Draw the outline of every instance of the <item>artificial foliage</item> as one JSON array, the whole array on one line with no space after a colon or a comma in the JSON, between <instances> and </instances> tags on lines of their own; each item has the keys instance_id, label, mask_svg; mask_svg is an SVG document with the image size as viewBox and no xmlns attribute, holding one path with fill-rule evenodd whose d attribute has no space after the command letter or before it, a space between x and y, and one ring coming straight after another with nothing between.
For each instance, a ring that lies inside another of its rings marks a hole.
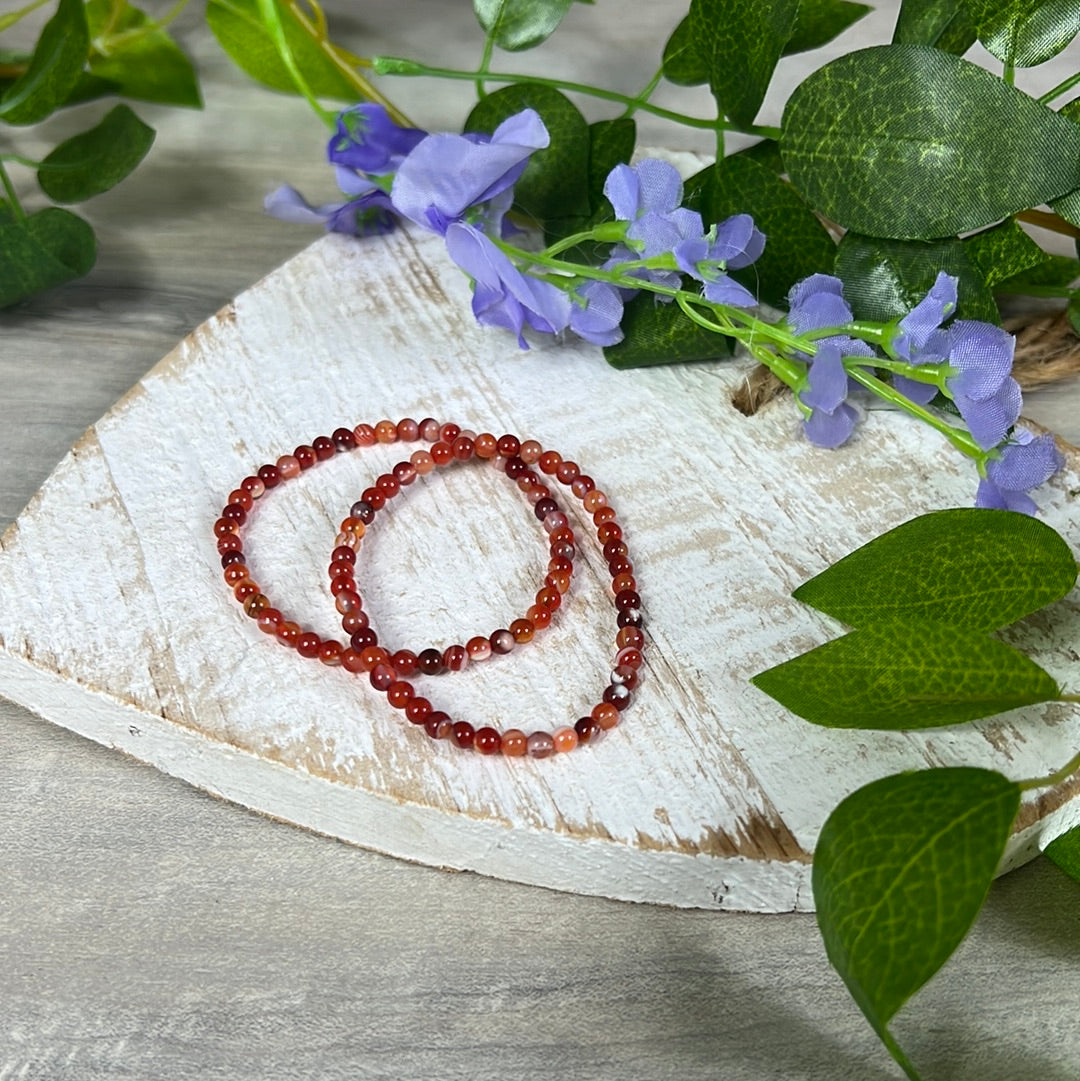
<instances>
[{"instance_id":1,"label":"artificial foliage","mask_svg":"<svg viewBox=\"0 0 1080 1081\"><path fill-rule=\"evenodd\" d=\"M471 284L474 317L526 348L539 336L577 337L597 345L619 370L675 362L726 361L738 349L767 366L789 389L807 439L841 454L869 401L928 425L973 463L973 507L921 516L863 546L797 589L794 596L840 624L835 636L752 677L757 688L809 722L829 727L902 730L961 724L1025 706L1080 700L999 633L1036 613L1047 620L1075 585L1078 564L1065 541L1037 518L1041 488L1064 464L1053 437L1020 424L1021 391L1011 373L1015 340L1000 327L999 296L1055 297L1080 328L1080 260L1047 252L1022 226L1033 223L1080 238L1080 97L1080 71L1036 98L1015 86L1015 72L1057 57L1080 32L1080 4L1061 0L902 0L891 38L820 64L788 97L780 125L761 124L759 113L781 57L825 46L871 9L847 0L696 0L675 9L652 76L638 94L513 71L513 53L556 42L575 0L474 0L478 63L470 71L441 67L437 57L364 57L364 42L341 43L315 0L206 0L205 19L224 51L267 90L303 95L328 130L327 153L342 196L316 206L288 185L267 197L270 214L365 239L401 225L435 231ZM157 17L122 0L35 0L0 19L0 32L46 6L50 11L32 51L0 50L0 308L88 273L96 247L90 225L68 208L121 182L149 151L155 134L126 101L199 107L198 75L168 31L168 17ZM826 820L812 870L818 918L829 959L889 1051L910 1079L920 1075L889 1029L891 1019L952 954L979 912L1025 794L1059 784L1080 767L1080 754L1049 776L1017 779L966 766L885 776L847 796ZM430 132L393 106L393 83L400 78L467 80L478 99L455 132ZM715 160L689 178L661 160L636 160L636 116L646 113L711 135ZM65 110L86 110L96 118L37 162L17 153L19 132ZM653 104L653 92L661 83L708 88L716 109L707 117ZM1073 830L1048 845L1047 856L1080 880L1080 834ZM731 133L753 137L752 146L728 153ZM591 98L607 115L588 121L580 104ZM994 65L969 59L978 42ZM594 0L613 10L630 0Z\"/></svg>"}]
</instances>

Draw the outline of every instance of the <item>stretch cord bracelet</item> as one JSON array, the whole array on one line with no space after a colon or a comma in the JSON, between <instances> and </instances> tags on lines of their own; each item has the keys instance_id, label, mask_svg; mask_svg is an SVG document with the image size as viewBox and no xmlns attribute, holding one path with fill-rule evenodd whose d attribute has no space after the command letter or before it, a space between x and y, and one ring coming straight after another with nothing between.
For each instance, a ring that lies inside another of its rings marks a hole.
<instances>
[{"instance_id":1,"label":"stretch cord bracelet","mask_svg":"<svg viewBox=\"0 0 1080 1081\"><path fill-rule=\"evenodd\" d=\"M511 652L516 645L531 641L538 630L546 629L570 585L575 552L573 531L550 491L535 475L526 482L517 482L548 535L550 556L544 581L526 615L487 635L473 635L463 644L454 644L441 649L433 646L417 651L401 650L391 653L379 646L377 634L370 626L355 579L356 550L359 544L355 523L361 523L361 535L371 526L379 510L369 501L378 493L384 507L420 475L425 475L442 466L475 458L492 460L502 471L495 436L458 433L449 444L443 437L427 451L418 451L378 479L350 509L350 516L344 520L328 568L330 589L352 648L360 655L361 670L369 671L380 663L390 663L402 678L419 672L430 675L463 670L468 664Z\"/></svg>"},{"instance_id":2,"label":"stretch cord bracelet","mask_svg":"<svg viewBox=\"0 0 1080 1081\"><path fill-rule=\"evenodd\" d=\"M629 706L643 659L644 637L639 596L623 534L605 494L595 488L592 478L581 475L577 463L565 462L555 451L544 452L534 441L514 447L509 441L514 437L503 437L499 447L507 456L501 467L526 490L543 483L525 459L525 454L545 472L558 476L591 515L612 579L613 600L617 615L616 652L613 668L600 702L571 726L562 727L553 732L536 731L528 735L516 727L500 732L491 724L476 728L467 721L455 721L444 711L435 709L429 699L419 694L393 663L393 658L385 658L368 673L372 687L384 693L391 706L404 712L409 722L422 727L430 738L447 740L463 749L472 749L486 755L544 758L596 742L603 733L619 724L620 713Z\"/></svg>"},{"instance_id":3,"label":"stretch cord bracelet","mask_svg":"<svg viewBox=\"0 0 1080 1081\"><path fill-rule=\"evenodd\" d=\"M499 440L487 433L474 437L452 424L440 425L431 418L419 423L410 419L337 429L331 437L320 437L249 476L234 490L214 527L225 580L249 617L256 619L259 628L303 656L355 672L366 672L389 657L404 674L416 672L420 655L430 671L461 670L469 658L461 659L462 646L414 651L402 649L390 654L379 646L376 633L370 628L353 580L351 562L374 513L420 474L479 456L497 457ZM381 442L414 441L419 437L434 442L430 451L416 451L408 462L399 463L391 473L381 475L374 486L365 491L339 529L330 566L335 605L350 636L349 646L306 630L275 607L253 579L244 557L240 532L250 510L266 491L340 452ZM529 641L537 629L548 626L564 591L553 588L551 562L546 580L525 620L514 620L510 629L500 629L482 640L490 646L487 654L508 652L519 642ZM556 539L549 536L552 553L564 557L557 582L568 588L574 551L572 532L565 528ZM504 448L520 446L515 436L503 436ZM478 645L480 635L469 640Z\"/></svg>"}]
</instances>

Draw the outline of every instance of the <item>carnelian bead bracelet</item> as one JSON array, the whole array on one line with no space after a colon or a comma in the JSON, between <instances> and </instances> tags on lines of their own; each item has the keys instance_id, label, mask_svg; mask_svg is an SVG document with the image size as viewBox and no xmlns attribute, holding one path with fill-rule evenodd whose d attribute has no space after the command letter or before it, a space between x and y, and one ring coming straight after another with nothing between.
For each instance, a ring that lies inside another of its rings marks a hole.
<instances>
[{"instance_id":1,"label":"carnelian bead bracelet","mask_svg":"<svg viewBox=\"0 0 1080 1081\"><path fill-rule=\"evenodd\" d=\"M257 620L259 628L303 656L354 672L366 672L390 657L401 672L462 670L470 658L467 647L453 645L440 652L432 648L389 652L379 646L377 634L371 629L351 570L366 529L376 512L419 475L473 459L478 441L484 458L490 446L497 459L497 446L519 445L515 436L505 436L498 442L494 436L463 434L459 426L428 420L418 423L411 420L356 426L353 430L337 429L331 438L321 437L281 458L272 466L263 466L234 491L214 528L227 582L248 615ZM381 442L412 441L421 438L433 443L430 452L419 451L367 488L340 527L329 568L335 606L350 637L348 646L305 629L274 606L251 577L239 538L239 528L246 520L247 511L267 490L299 475L301 471L344 451ZM481 659L480 639L489 645L484 657L508 653L516 644L530 640L536 630L547 627L569 583L574 551L572 532L566 527L549 536L552 554L548 574L524 620L517 620L485 637L471 637L473 659ZM567 557L557 565L557 578L551 568L557 556ZM553 581L564 587L556 591ZM564 527L566 518L558 513Z\"/></svg>"},{"instance_id":2,"label":"carnelian bead bracelet","mask_svg":"<svg viewBox=\"0 0 1080 1081\"><path fill-rule=\"evenodd\" d=\"M329 437L321 436L244 479L213 526L227 583L259 628L303 655L353 672L368 671L370 684L429 735L481 753L542 758L589 744L617 724L637 685L644 644L640 598L622 531L604 493L576 465L532 440L521 442L514 436L475 435L429 418L419 423L411 419L338 429ZM551 556L545 582L525 617L485 638L476 635L463 646L392 653L380 647L363 611L353 572L357 547L378 512L418 475L475 457L489 459L519 484L548 534ZM573 725L528 735L517 729L475 728L436 709L402 677L417 672L458 671L470 661L509 651L548 625L569 583L575 549L569 522L533 465L569 488L591 517L611 575L617 625L615 662L601 701ZM431 451L418 451L364 491L343 522L330 560L331 590L345 629L353 628L349 647L304 630L274 607L252 579L245 563L239 532L254 504L265 492L335 454L361 446L419 439L432 443Z\"/></svg>"}]
</instances>

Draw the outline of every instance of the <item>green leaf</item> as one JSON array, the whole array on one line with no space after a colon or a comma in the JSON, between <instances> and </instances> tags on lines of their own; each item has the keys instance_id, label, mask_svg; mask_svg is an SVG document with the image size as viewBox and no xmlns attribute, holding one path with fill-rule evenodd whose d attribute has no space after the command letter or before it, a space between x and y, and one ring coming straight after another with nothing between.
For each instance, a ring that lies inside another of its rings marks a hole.
<instances>
[{"instance_id":1,"label":"green leaf","mask_svg":"<svg viewBox=\"0 0 1080 1081\"><path fill-rule=\"evenodd\" d=\"M964 0L964 5L975 26L980 41L989 52L1001 61L1020 67L1032 67L1051 59L1066 47L1080 31L1080 7L1075 0L986 0Z\"/></svg>"},{"instance_id":2,"label":"green leaf","mask_svg":"<svg viewBox=\"0 0 1080 1081\"><path fill-rule=\"evenodd\" d=\"M689 16L691 38L709 73L709 85L722 113L744 128L753 123L765 95L775 67L794 30L799 0L775 0L767 4L754 0L691 0Z\"/></svg>"},{"instance_id":3,"label":"green leaf","mask_svg":"<svg viewBox=\"0 0 1080 1081\"><path fill-rule=\"evenodd\" d=\"M1044 850L1044 854L1062 870L1076 881L1080 881L1080 826L1071 829L1055 838Z\"/></svg>"},{"instance_id":4,"label":"green leaf","mask_svg":"<svg viewBox=\"0 0 1080 1081\"><path fill-rule=\"evenodd\" d=\"M787 294L794 282L817 272L831 273L836 252L836 243L793 186L766 167L743 155L731 155L700 174L704 182L693 186L690 205L701 213L707 226L738 213L749 213L767 238L764 253L754 264L731 274L762 300L775 306L785 306Z\"/></svg>"},{"instance_id":5,"label":"green leaf","mask_svg":"<svg viewBox=\"0 0 1080 1081\"><path fill-rule=\"evenodd\" d=\"M67 203L79 202L108 190L129 174L145 156L154 140L154 130L142 122L127 105L121 104L114 107L98 125L59 144L41 163L37 176L42 189L54 202Z\"/></svg>"},{"instance_id":6,"label":"green leaf","mask_svg":"<svg viewBox=\"0 0 1080 1081\"><path fill-rule=\"evenodd\" d=\"M1051 208L1060 216L1072 225L1080 228L1080 184L1076 189L1056 199L1050 201ZM1059 115L1077 124L1080 131L1080 97L1068 103L1059 110Z\"/></svg>"},{"instance_id":7,"label":"green leaf","mask_svg":"<svg viewBox=\"0 0 1080 1081\"><path fill-rule=\"evenodd\" d=\"M812 880L818 923L829 959L873 1028L910 1077L918 1077L886 1027L902 1005L940 969L966 935L983 904L1000 861L1019 806L1020 787L994 771L970 768L948 768L896 774L862 787L840 803L825 822L815 849Z\"/></svg>"},{"instance_id":8,"label":"green leaf","mask_svg":"<svg viewBox=\"0 0 1080 1081\"><path fill-rule=\"evenodd\" d=\"M784 113L781 149L791 179L817 210L850 229L869 235L907 239L932 239L977 229L1080 187L1080 128L978 66L930 47L890 44L853 52L837 59L809 76L791 95Z\"/></svg>"},{"instance_id":9,"label":"green leaf","mask_svg":"<svg viewBox=\"0 0 1080 1081\"><path fill-rule=\"evenodd\" d=\"M933 46L944 51L961 55L977 40L975 28L964 7L962 0L903 0L892 39L894 43Z\"/></svg>"},{"instance_id":10,"label":"green leaf","mask_svg":"<svg viewBox=\"0 0 1080 1081\"><path fill-rule=\"evenodd\" d=\"M677 85L689 86L700 85L708 82L709 70L706 61L697 50L688 15L682 19L670 36L664 48L662 58L662 67L664 78Z\"/></svg>"},{"instance_id":11,"label":"green leaf","mask_svg":"<svg viewBox=\"0 0 1080 1081\"><path fill-rule=\"evenodd\" d=\"M1068 544L1056 531L1038 519L1018 513L976 508L956 508L923 514L869 541L796 589L793 597L853 627L928 620L970 630L993 630L1004 627L1064 597L1076 583L1077 565Z\"/></svg>"},{"instance_id":12,"label":"green leaf","mask_svg":"<svg viewBox=\"0 0 1080 1081\"><path fill-rule=\"evenodd\" d=\"M794 30L784 49L784 56L818 48L828 43L853 24L873 10L870 6L845 0L800 0Z\"/></svg>"},{"instance_id":13,"label":"green leaf","mask_svg":"<svg viewBox=\"0 0 1080 1081\"><path fill-rule=\"evenodd\" d=\"M590 145L587 183L591 210L594 214L605 207L610 215L610 206L603 194L603 189L608 176L617 164L629 164L636 145L636 124L632 118L622 117L614 119L596 122L588 126Z\"/></svg>"},{"instance_id":14,"label":"green leaf","mask_svg":"<svg viewBox=\"0 0 1080 1081\"><path fill-rule=\"evenodd\" d=\"M27 125L36 123L44 119L63 103L78 81L86 62L89 49L89 38L85 11L81 0L60 0L56 13L46 23L37 42L27 71L8 87L0 100L0 118L10 124Z\"/></svg>"},{"instance_id":15,"label":"green leaf","mask_svg":"<svg viewBox=\"0 0 1080 1081\"><path fill-rule=\"evenodd\" d=\"M662 303L653 294L641 292L627 304L621 325L625 335L621 343L603 348L605 358L610 365L621 370L665 364L728 358L732 353L728 338L706 329L689 319L675 303Z\"/></svg>"},{"instance_id":16,"label":"green leaf","mask_svg":"<svg viewBox=\"0 0 1080 1081\"><path fill-rule=\"evenodd\" d=\"M778 175L783 174L785 170L779 144L775 139L763 139L734 153L730 157L747 158Z\"/></svg>"},{"instance_id":17,"label":"green leaf","mask_svg":"<svg viewBox=\"0 0 1080 1081\"><path fill-rule=\"evenodd\" d=\"M0 263L0 308L6 307L35 294L82 276L89 272L95 261L95 239L91 226L70 211L50 207L21 219L0 222L0 250L5 254Z\"/></svg>"},{"instance_id":18,"label":"green leaf","mask_svg":"<svg viewBox=\"0 0 1080 1081\"><path fill-rule=\"evenodd\" d=\"M795 714L812 723L832 728L906 730L957 724L1033 704L1056 700L1060 693L1057 683L1027 656L983 632L927 621L916 623L881 624L858 629L753 677L752 682Z\"/></svg>"},{"instance_id":19,"label":"green leaf","mask_svg":"<svg viewBox=\"0 0 1080 1081\"><path fill-rule=\"evenodd\" d=\"M515 188L515 205L539 221L590 214L589 181L590 131L582 114L566 97L554 89L530 83L522 83L503 88L482 99L468 115L463 130L491 134L503 120L527 107L535 109L544 121L551 138L549 147L534 153Z\"/></svg>"},{"instance_id":20,"label":"green leaf","mask_svg":"<svg viewBox=\"0 0 1080 1081\"><path fill-rule=\"evenodd\" d=\"M1042 263L1001 282L995 287L997 291L1003 293L1015 292L1024 293L1027 286L1069 286L1080 278L1080 262L1077 258L1045 253L1046 257Z\"/></svg>"},{"instance_id":21,"label":"green leaf","mask_svg":"<svg viewBox=\"0 0 1080 1081\"><path fill-rule=\"evenodd\" d=\"M958 313L961 317L999 323L1000 316L992 294L979 273L971 264L961 241L956 238L929 241L884 239L848 232L842 239L836 254L835 274L843 280L845 296L851 305L856 318L885 322L906 314L926 295L941 270L958 277Z\"/></svg>"},{"instance_id":22,"label":"green leaf","mask_svg":"<svg viewBox=\"0 0 1080 1081\"><path fill-rule=\"evenodd\" d=\"M572 0L473 0L474 11L482 29L502 50L517 51L531 48L543 42L558 26L570 7Z\"/></svg>"},{"instance_id":23,"label":"green leaf","mask_svg":"<svg viewBox=\"0 0 1080 1081\"><path fill-rule=\"evenodd\" d=\"M207 0L206 21L222 48L239 67L254 79L273 89L294 94L299 93L294 80L284 63L269 31L259 16L258 0ZM358 99L358 92L323 50L316 39L306 31L289 8L278 0L277 4L287 43L312 92L318 96L352 103Z\"/></svg>"},{"instance_id":24,"label":"green leaf","mask_svg":"<svg viewBox=\"0 0 1080 1081\"><path fill-rule=\"evenodd\" d=\"M988 286L993 287L1006 280L1046 262L1050 257L1021 227L1015 220L1010 218L988 229L965 238L963 242L965 252L969 261Z\"/></svg>"},{"instance_id":25,"label":"green leaf","mask_svg":"<svg viewBox=\"0 0 1080 1081\"><path fill-rule=\"evenodd\" d=\"M157 26L145 13L123 0L117 14L113 14L114 0L87 0L87 14L91 36L94 40L110 26L108 53L94 52L90 56L89 67L93 74L113 83L115 93L130 98L166 104L199 108L202 104L196 75L191 63L168 33Z\"/></svg>"}]
</instances>

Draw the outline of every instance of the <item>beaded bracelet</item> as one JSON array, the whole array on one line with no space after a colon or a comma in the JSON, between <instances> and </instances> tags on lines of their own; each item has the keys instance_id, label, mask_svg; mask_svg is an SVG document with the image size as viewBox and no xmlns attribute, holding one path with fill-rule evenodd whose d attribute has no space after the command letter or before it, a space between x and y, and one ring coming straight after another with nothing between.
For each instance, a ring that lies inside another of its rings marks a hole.
<instances>
[{"instance_id":1,"label":"beaded bracelet","mask_svg":"<svg viewBox=\"0 0 1080 1081\"><path fill-rule=\"evenodd\" d=\"M538 730L528 735L516 727L500 732L490 724L476 729L469 721L454 721L446 712L435 709L429 699L416 693L413 685L404 679L391 658L384 659L368 673L372 687L385 693L391 706L404 712L407 719L435 739L447 739L458 747L489 755L501 752L504 756L544 758L597 742L604 732L618 725L621 712L629 706L643 659L644 637L639 597L622 531L604 493L596 489L592 478L581 475L575 462L565 462L557 452L545 452L534 441L516 446L505 443L506 460L503 467L508 476L530 485L542 485L537 474L528 465L538 461L543 472L556 475L580 500L592 517L611 576L618 625L615 662L601 701L571 726L562 727L551 733Z\"/></svg>"},{"instance_id":2,"label":"beaded bracelet","mask_svg":"<svg viewBox=\"0 0 1080 1081\"><path fill-rule=\"evenodd\" d=\"M366 672L385 657L376 634L370 627L352 576L351 563L367 527L378 510L422 473L472 459L480 442L480 457L494 457L498 446L494 436L485 434L474 439L456 425L427 420L421 423L406 419L397 425L383 420L379 426L357 425L351 432L341 427L329 439L322 437L277 460L275 466L263 466L230 494L229 500L214 528L227 582L249 616L257 620L259 628L306 657L353 672ZM431 451L417 451L408 462L399 463L391 473L380 476L373 487L365 490L340 527L330 565L332 595L350 639L349 646L303 629L274 606L252 579L239 540L239 530L254 502L269 489L339 452L380 442L412 441L418 438L435 439ZM485 637L472 637L474 659L480 659L480 641L488 645L487 655L508 653L519 642L529 641L537 629L547 628L571 579L573 553L573 533L567 528L557 537L549 537L553 556L562 555L558 580L550 570L524 620L517 620ZM397 668L408 675L418 669L418 656L424 656L424 672L452 671L464 668L469 658L460 645L441 651L431 648L415 652L403 649L391 654Z\"/></svg>"},{"instance_id":3,"label":"beaded bracelet","mask_svg":"<svg viewBox=\"0 0 1080 1081\"><path fill-rule=\"evenodd\" d=\"M470 636L464 644L453 644L442 649L432 646L418 651L398 650L392 654L378 646L378 636L370 626L354 576L356 547L351 541L358 520L368 530L381 507L396 497L417 477L454 461L465 462L474 457L488 458L497 464L496 444L493 436L472 438L469 434L458 434L450 445L442 438L431 447L431 452L419 451L382 476L354 503L337 539L344 541L333 550L328 568L331 591L352 649L361 654L362 670L369 671L377 663L390 663L403 678L418 672L431 675L463 670L468 664L511 652L516 645L531 641L537 631L547 628L571 582L575 551L573 530L548 488L537 479L518 483L548 535L550 556L544 581L526 615L487 635ZM369 501L375 497L378 507Z\"/></svg>"},{"instance_id":4,"label":"beaded bracelet","mask_svg":"<svg viewBox=\"0 0 1080 1081\"><path fill-rule=\"evenodd\" d=\"M551 496L536 493L543 486L537 474L528 468L532 463L570 488L592 518L611 576L618 625L615 664L601 702L571 727L559 728L555 733L535 732L528 736L516 728L500 733L490 725L478 729L435 709L400 677L403 673L379 656L368 678L375 688L386 692L389 702L434 738L448 738L457 746L510 757L528 755L539 758L595 742L603 732L615 726L636 685L644 641L640 603L623 533L605 496L577 466L531 440L521 443L514 436L463 436L459 428L429 418L419 424L411 419L338 429L329 437L322 436L243 480L214 526L226 578L248 615L257 620L259 628L308 657L317 657L325 664L360 671L367 669L358 652L335 641L324 641L283 616L253 582L246 567L239 532L255 502L268 490L319 462L360 445L422 439L441 444L438 465L475 456L506 460L501 468L529 495L538 494L535 508ZM365 510L350 515L335 541L335 548L354 548L366 530ZM391 496L377 483L360 497L372 516ZM552 559L573 558L572 534L562 542L570 548ZM556 505L542 508L545 520L552 513L564 518ZM570 526L553 518L551 535ZM549 579L555 573L549 563Z\"/></svg>"}]
</instances>

